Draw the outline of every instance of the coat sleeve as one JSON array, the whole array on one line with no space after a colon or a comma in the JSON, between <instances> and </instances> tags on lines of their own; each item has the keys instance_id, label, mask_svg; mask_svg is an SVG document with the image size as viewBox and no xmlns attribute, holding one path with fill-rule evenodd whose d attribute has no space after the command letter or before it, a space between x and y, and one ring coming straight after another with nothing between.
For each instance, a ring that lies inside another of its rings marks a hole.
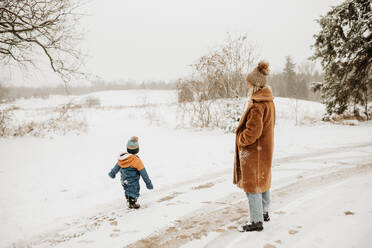
<instances>
[{"instance_id":1,"label":"coat sleeve","mask_svg":"<svg viewBox=\"0 0 372 248\"><path fill-rule=\"evenodd\" d=\"M247 119L245 126L241 133L239 135L238 140L238 144L241 146L248 146L256 142L257 139L261 136L263 128L263 109L262 109L258 106L254 106L249 113Z\"/></svg>"},{"instance_id":2,"label":"coat sleeve","mask_svg":"<svg viewBox=\"0 0 372 248\"><path fill-rule=\"evenodd\" d=\"M112 169L108 174L111 178L115 178L116 175L120 169L119 165L118 164L117 162L114 167Z\"/></svg>"},{"instance_id":3,"label":"coat sleeve","mask_svg":"<svg viewBox=\"0 0 372 248\"><path fill-rule=\"evenodd\" d=\"M153 186L151 181L149 177L145 168L144 168L139 171L141 176L144 181L146 185L147 189L153 189Z\"/></svg>"}]
</instances>

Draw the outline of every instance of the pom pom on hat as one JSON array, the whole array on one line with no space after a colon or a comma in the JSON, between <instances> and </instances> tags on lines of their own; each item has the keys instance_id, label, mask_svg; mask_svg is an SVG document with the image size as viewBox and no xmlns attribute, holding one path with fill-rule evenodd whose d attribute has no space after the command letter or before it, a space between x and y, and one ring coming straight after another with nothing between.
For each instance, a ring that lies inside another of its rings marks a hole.
<instances>
[{"instance_id":1,"label":"pom pom on hat","mask_svg":"<svg viewBox=\"0 0 372 248\"><path fill-rule=\"evenodd\" d=\"M262 61L258 64L257 69L260 73L261 73L265 75L268 75L269 73L269 64L267 62L263 61Z\"/></svg>"},{"instance_id":2,"label":"pom pom on hat","mask_svg":"<svg viewBox=\"0 0 372 248\"><path fill-rule=\"evenodd\" d=\"M252 72L247 75L246 81L249 82L255 86L262 87L264 87L266 84L267 80L267 76L269 73L269 65L267 62L263 61L260 61L258 65Z\"/></svg>"},{"instance_id":3,"label":"pom pom on hat","mask_svg":"<svg viewBox=\"0 0 372 248\"><path fill-rule=\"evenodd\" d=\"M130 138L127 144L127 148L131 150L134 150L139 148L138 139L138 137L136 136L134 136Z\"/></svg>"}]
</instances>

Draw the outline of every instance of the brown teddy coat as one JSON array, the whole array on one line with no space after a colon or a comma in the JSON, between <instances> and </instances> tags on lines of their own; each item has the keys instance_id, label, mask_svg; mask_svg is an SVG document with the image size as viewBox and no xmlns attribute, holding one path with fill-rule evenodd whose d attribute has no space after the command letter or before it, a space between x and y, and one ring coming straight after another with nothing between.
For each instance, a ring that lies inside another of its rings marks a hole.
<instances>
[{"instance_id":1,"label":"brown teddy coat","mask_svg":"<svg viewBox=\"0 0 372 248\"><path fill-rule=\"evenodd\" d=\"M236 131L235 153L234 166L234 174L233 183L248 193L262 193L267 191L271 185L271 169L274 144L275 109L275 107L271 90L267 86L254 94L251 98L250 104L248 106L240 121Z\"/></svg>"}]
</instances>

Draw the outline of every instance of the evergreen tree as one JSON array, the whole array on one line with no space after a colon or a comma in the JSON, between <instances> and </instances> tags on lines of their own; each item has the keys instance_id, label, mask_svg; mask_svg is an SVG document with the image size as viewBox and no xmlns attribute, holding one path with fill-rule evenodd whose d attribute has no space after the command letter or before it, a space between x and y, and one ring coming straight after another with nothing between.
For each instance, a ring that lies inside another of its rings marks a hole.
<instances>
[{"instance_id":1,"label":"evergreen tree","mask_svg":"<svg viewBox=\"0 0 372 248\"><path fill-rule=\"evenodd\" d=\"M311 59L320 61L325 73L324 81L316 84L312 87L316 91L320 91L323 101L326 105L328 114L336 113L341 114L351 106L359 104L363 105L365 114L368 120L368 100L370 92L372 88L372 70L371 66L372 56L372 41L371 0L348 0L343 3L335 7L317 21L321 28L320 32L314 36L315 40L313 47L315 52Z\"/></svg>"},{"instance_id":2,"label":"evergreen tree","mask_svg":"<svg viewBox=\"0 0 372 248\"><path fill-rule=\"evenodd\" d=\"M294 68L295 70L295 63L293 63L292 58L289 56L286 57L286 62L283 72L284 79L286 83L286 96L289 97L294 97L296 94L296 74Z\"/></svg>"}]
</instances>

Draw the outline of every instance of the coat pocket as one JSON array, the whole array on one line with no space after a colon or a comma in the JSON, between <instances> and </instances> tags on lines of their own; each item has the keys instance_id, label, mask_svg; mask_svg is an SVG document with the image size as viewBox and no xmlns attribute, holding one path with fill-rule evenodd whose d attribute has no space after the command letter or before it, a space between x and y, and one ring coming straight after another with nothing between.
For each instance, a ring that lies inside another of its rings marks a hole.
<instances>
[{"instance_id":1,"label":"coat pocket","mask_svg":"<svg viewBox=\"0 0 372 248\"><path fill-rule=\"evenodd\" d=\"M252 144L248 145L244 146L245 145L240 145L238 141L238 145L237 143L238 146L238 149L241 150L253 150L257 149L258 140L257 140Z\"/></svg>"}]
</instances>

